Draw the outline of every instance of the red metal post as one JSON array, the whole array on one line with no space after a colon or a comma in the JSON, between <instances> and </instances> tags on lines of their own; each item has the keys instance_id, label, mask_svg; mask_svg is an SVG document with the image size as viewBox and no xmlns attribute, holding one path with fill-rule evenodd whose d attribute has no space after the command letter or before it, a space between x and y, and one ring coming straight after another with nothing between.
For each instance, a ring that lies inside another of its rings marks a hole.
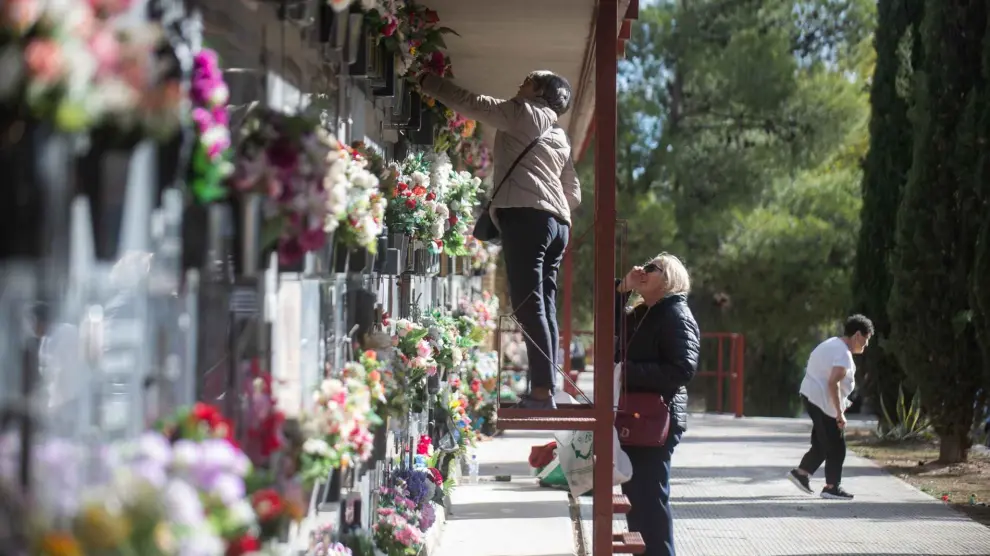
<instances>
[{"instance_id":1,"label":"red metal post","mask_svg":"<svg viewBox=\"0 0 990 556\"><path fill-rule=\"evenodd\" d=\"M735 405L735 414L736 418L743 418L745 389L744 375L745 359L745 337L741 335L737 335L734 342L736 348L735 365L736 363L735 374L735 392L736 396Z\"/></svg>"},{"instance_id":2,"label":"red metal post","mask_svg":"<svg viewBox=\"0 0 990 556\"><path fill-rule=\"evenodd\" d=\"M614 399L613 367L614 335L614 296L616 207L617 71L617 47L618 23L617 0L599 0L595 34L595 177L594 193L595 205L595 226L594 249L595 253L594 306L594 403L595 425L594 437L593 554L603 556L612 555L612 504Z\"/></svg>"},{"instance_id":3,"label":"red metal post","mask_svg":"<svg viewBox=\"0 0 990 556\"><path fill-rule=\"evenodd\" d=\"M723 371L724 358L723 357L723 342L724 336L720 334L716 337L717 341L717 358L716 381L717 398L716 403L716 413L723 413L723 396L724 398L723 386L725 375Z\"/></svg>"},{"instance_id":4,"label":"red metal post","mask_svg":"<svg viewBox=\"0 0 990 556\"><path fill-rule=\"evenodd\" d=\"M565 374L569 376L571 369L571 358L570 356L573 332L572 311L573 279L573 254L571 249L567 249L564 256L562 277L563 281L562 294L563 298L562 311L562 332L561 345L564 353L563 370Z\"/></svg>"}]
</instances>

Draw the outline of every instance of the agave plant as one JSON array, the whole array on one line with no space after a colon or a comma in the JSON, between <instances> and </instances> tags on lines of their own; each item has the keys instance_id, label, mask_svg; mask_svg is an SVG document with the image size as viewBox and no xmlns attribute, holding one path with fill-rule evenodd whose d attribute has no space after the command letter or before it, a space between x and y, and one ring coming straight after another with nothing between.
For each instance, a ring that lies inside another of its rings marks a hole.
<instances>
[{"instance_id":1,"label":"agave plant","mask_svg":"<svg viewBox=\"0 0 990 556\"><path fill-rule=\"evenodd\" d=\"M908 404L905 395L903 385L899 389L895 410L896 414L896 420L892 418L881 397L880 402L883 418L877 432L878 437L884 440L898 441L919 440L924 438L928 435L930 427L930 420L923 413L921 406L920 390L916 391Z\"/></svg>"}]
</instances>

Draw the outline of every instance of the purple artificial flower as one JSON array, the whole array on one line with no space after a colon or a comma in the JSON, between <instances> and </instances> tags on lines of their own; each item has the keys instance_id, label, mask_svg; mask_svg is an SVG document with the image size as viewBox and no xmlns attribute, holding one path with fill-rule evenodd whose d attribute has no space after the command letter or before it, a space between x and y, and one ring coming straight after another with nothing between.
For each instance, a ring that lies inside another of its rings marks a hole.
<instances>
[{"instance_id":1,"label":"purple artificial flower","mask_svg":"<svg viewBox=\"0 0 990 556\"><path fill-rule=\"evenodd\" d=\"M195 526L203 521L205 513L197 491L186 482L179 480L172 480L167 485L164 494L164 505L170 520L180 525Z\"/></svg>"},{"instance_id":2,"label":"purple artificial flower","mask_svg":"<svg viewBox=\"0 0 990 556\"><path fill-rule=\"evenodd\" d=\"M436 520L436 511L434 505L431 503L427 503L420 509L419 522L419 527L421 531L426 532L431 527L432 527Z\"/></svg>"}]
</instances>

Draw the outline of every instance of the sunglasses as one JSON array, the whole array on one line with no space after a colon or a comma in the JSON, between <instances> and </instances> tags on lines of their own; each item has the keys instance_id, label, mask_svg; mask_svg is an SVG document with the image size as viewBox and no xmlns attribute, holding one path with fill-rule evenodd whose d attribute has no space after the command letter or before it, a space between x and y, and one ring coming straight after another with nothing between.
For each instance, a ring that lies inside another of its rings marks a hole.
<instances>
[{"instance_id":1,"label":"sunglasses","mask_svg":"<svg viewBox=\"0 0 990 556\"><path fill-rule=\"evenodd\" d=\"M643 272L648 274L656 272L661 272L662 270L657 264L653 263L649 263L643 266Z\"/></svg>"}]
</instances>

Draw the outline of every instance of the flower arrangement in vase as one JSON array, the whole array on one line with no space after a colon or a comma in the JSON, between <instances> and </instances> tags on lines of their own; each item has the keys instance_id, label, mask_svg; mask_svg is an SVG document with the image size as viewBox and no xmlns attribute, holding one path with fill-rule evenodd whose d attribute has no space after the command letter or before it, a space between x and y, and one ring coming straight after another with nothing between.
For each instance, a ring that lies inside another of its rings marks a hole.
<instances>
[{"instance_id":1,"label":"flower arrangement in vase","mask_svg":"<svg viewBox=\"0 0 990 556\"><path fill-rule=\"evenodd\" d=\"M233 172L233 166L229 160L229 151L231 144L227 106L229 99L229 90L224 80L217 53L210 49L204 48L195 55L190 95L192 103L192 119L196 129L197 139L192 156L189 179L192 192L198 202L207 203L223 198L228 193L222 182Z\"/></svg>"},{"instance_id":2,"label":"flower arrangement in vase","mask_svg":"<svg viewBox=\"0 0 990 556\"><path fill-rule=\"evenodd\" d=\"M483 179L487 177L491 174L492 157L490 149L483 140L480 130L480 126L476 126L473 134L461 141L456 154L464 169L473 175Z\"/></svg>"},{"instance_id":3,"label":"flower arrangement in vase","mask_svg":"<svg viewBox=\"0 0 990 556\"><path fill-rule=\"evenodd\" d=\"M0 88L0 101L22 116L51 122L59 129L69 132L85 131L102 126L126 132L140 131L163 136L171 135L179 126L183 96L177 79L164 79L162 69L155 66L154 51L162 45L163 33L158 25L126 21L123 16L131 9L131 1L103 2L12 0L0 5L0 69L5 77Z\"/></svg>"},{"instance_id":4,"label":"flower arrangement in vase","mask_svg":"<svg viewBox=\"0 0 990 556\"><path fill-rule=\"evenodd\" d=\"M301 464L304 483L310 484L326 477L332 470L348 466L353 462L365 461L370 457L373 444L373 437L370 429L383 421L374 411L374 406L382 401L383 389L379 387L369 387L369 374L361 363L351 362L346 364L339 376L326 378L314 394L315 406L311 413L304 416L303 425L309 438L302 445Z\"/></svg>"},{"instance_id":5,"label":"flower arrangement in vase","mask_svg":"<svg viewBox=\"0 0 990 556\"><path fill-rule=\"evenodd\" d=\"M393 339L397 354L394 366L396 375L393 383L394 391L389 391L387 382L386 397L390 398L395 393L400 393L415 413L425 410L425 391L427 378L438 374L438 363L434 358L434 349L428 338L429 330L420 324L404 319L399 319L395 324L396 333Z\"/></svg>"},{"instance_id":6,"label":"flower arrangement in vase","mask_svg":"<svg viewBox=\"0 0 990 556\"><path fill-rule=\"evenodd\" d=\"M347 191L327 190L336 183L326 181L331 165L342 156L338 143L313 119L298 115L289 115L267 108L260 108L251 112L242 126L242 136L236 151L234 172L229 179L232 189L240 194L259 194L264 198L263 213L265 221L262 232L262 248L276 247L280 263L288 265L297 263L307 253L321 248L326 244L328 222L337 220L336 207L346 207Z\"/></svg>"},{"instance_id":7,"label":"flower arrangement in vase","mask_svg":"<svg viewBox=\"0 0 990 556\"><path fill-rule=\"evenodd\" d=\"M334 526L331 524L322 527L312 532L310 536L310 542L305 556L353 556L352 549L336 539L334 532Z\"/></svg>"},{"instance_id":8,"label":"flower arrangement in vase","mask_svg":"<svg viewBox=\"0 0 990 556\"><path fill-rule=\"evenodd\" d=\"M442 76L450 75L450 60L443 51L446 47L444 36L457 33L451 28L440 26L440 19L437 12L422 5L404 0L383 0L376 9L368 11L367 20L379 37L379 41L392 53L396 56L396 71L399 76L408 77L426 71Z\"/></svg>"},{"instance_id":9,"label":"flower arrangement in vase","mask_svg":"<svg viewBox=\"0 0 990 556\"><path fill-rule=\"evenodd\" d=\"M432 166L422 154L409 155L401 164L393 163L386 172L384 187L387 199L386 222L391 232L403 233L424 244L431 253L440 253L443 249L443 240L450 211L443 202L443 197L436 189L440 184L431 184Z\"/></svg>"},{"instance_id":10,"label":"flower arrangement in vase","mask_svg":"<svg viewBox=\"0 0 990 556\"><path fill-rule=\"evenodd\" d=\"M345 200L342 207L336 203L328 208L326 232L336 232L337 242L347 248L363 248L374 254L377 250L377 238L382 234L387 203L379 189L379 179L370 171L368 160L356 149L341 146L334 157L325 180L325 189L333 192L329 197L335 200L339 198L340 192L344 192Z\"/></svg>"},{"instance_id":11,"label":"flower arrangement in vase","mask_svg":"<svg viewBox=\"0 0 990 556\"><path fill-rule=\"evenodd\" d=\"M449 256L463 256L469 253L466 244L467 238L471 232L470 228L473 224L474 211L477 204L477 194L481 185L481 180L465 171L457 172L451 170L445 200L449 212L447 229L443 237L444 251Z\"/></svg>"},{"instance_id":12,"label":"flower arrangement in vase","mask_svg":"<svg viewBox=\"0 0 990 556\"><path fill-rule=\"evenodd\" d=\"M248 391L245 396L248 409L245 422L246 434L244 449L256 467L267 467L270 459L284 444L283 428L285 421L285 415L277 406L277 401L274 395L271 375L261 370L258 360L254 358L251 363Z\"/></svg>"},{"instance_id":13,"label":"flower arrangement in vase","mask_svg":"<svg viewBox=\"0 0 990 556\"><path fill-rule=\"evenodd\" d=\"M471 266L475 273L482 274L490 273L495 271L498 254L501 250L500 246L484 242L469 235L465 240L465 244L468 254L471 258Z\"/></svg>"},{"instance_id":14,"label":"flower arrangement in vase","mask_svg":"<svg viewBox=\"0 0 990 556\"><path fill-rule=\"evenodd\" d=\"M379 507L376 513L376 520L372 528L377 547L388 556L415 556L419 554L425 542L422 530L419 526L420 515L417 511L417 504L410 497L403 480L397 478L395 487L390 488L384 487L379 490Z\"/></svg>"}]
</instances>

